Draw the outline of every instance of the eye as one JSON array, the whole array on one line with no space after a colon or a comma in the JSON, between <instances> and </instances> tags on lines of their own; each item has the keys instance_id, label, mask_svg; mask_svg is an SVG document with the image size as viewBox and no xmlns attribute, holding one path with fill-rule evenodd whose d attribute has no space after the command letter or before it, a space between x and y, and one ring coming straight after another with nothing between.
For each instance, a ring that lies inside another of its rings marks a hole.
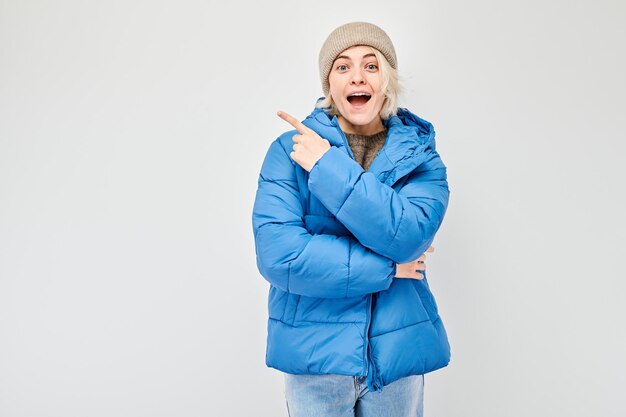
<instances>
[{"instance_id":1,"label":"eye","mask_svg":"<svg viewBox=\"0 0 626 417\"><path fill-rule=\"evenodd\" d=\"M377 69L378 67L377 65L373 64L368 64L367 67L368 69L373 70Z\"/></svg>"},{"instance_id":2,"label":"eye","mask_svg":"<svg viewBox=\"0 0 626 417\"><path fill-rule=\"evenodd\" d=\"M343 64L339 64L341 65L338 65L337 69L341 71L345 70L346 68L347 70L347 65Z\"/></svg>"}]
</instances>

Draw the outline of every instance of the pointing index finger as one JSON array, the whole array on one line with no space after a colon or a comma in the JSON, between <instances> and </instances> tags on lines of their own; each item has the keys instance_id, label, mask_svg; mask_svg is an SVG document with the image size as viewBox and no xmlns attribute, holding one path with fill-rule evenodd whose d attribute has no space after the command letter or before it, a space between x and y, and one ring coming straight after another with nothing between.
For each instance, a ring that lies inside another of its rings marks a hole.
<instances>
[{"instance_id":1,"label":"pointing index finger","mask_svg":"<svg viewBox=\"0 0 626 417\"><path fill-rule=\"evenodd\" d=\"M295 128L302 134L306 133L309 129L297 119L287 113L282 111L277 111L277 115L290 124Z\"/></svg>"}]
</instances>

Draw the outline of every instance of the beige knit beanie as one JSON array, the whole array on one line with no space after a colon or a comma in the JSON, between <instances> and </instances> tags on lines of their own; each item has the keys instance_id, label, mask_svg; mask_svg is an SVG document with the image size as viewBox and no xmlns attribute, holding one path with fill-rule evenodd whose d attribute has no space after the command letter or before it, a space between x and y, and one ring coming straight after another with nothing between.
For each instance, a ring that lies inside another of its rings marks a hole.
<instances>
[{"instance_id":1,"label":"beige knit beanie","mask_svg":"<svg viewBox=\"0 0 626 417\"><path fill-rule=\"evenodd\" d=\"M323 91L325 96L328 96L330 88L328 78L333 62L340 53L350 47L358 45L364 45L373 47L380 51L385 57L393 68L397 69L396 53L393 45L389 37L382 29L375 25L367 22L352 22L340 26L333 31L328 37L321 48L319 55L319 68Z\"/></svg>"}]
</instances>

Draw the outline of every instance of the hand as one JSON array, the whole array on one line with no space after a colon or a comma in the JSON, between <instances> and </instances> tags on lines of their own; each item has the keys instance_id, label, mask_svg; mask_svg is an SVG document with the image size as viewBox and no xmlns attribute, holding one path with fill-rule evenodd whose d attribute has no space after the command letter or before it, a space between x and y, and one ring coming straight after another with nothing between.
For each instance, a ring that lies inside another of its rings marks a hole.
<instances>
[{"instance_id":1,"label":"hand","mask_svg":"<svg viewBox=\"0 0 626 417\"><path fill-rule=\"evenodd\" d=\"M278 116L289 123L300 132L293 136L294 145L293 146L293 152L290 153L290 157L304 169L309 172L315 164L330 148L330 144L328 140L322 138L313 130L309 128L293 117L285 112L279 111Z\"/></svg>"},{"instance_id":2,"label":"hand","mask_svg":"<svg viewBox=\"0 0 626 417\"><path fill-rule=\"evenodd\" d=\"M401 264L397 264L396 269L396 273L395 278L405 278L418 279L420 280L424 278L423 274L417 271L422 269L422 271L426 269L425 262L427 252L433 252L435 247L430 246L425 253L415 260L407 263Z\"/></svg>"}]
</instances>

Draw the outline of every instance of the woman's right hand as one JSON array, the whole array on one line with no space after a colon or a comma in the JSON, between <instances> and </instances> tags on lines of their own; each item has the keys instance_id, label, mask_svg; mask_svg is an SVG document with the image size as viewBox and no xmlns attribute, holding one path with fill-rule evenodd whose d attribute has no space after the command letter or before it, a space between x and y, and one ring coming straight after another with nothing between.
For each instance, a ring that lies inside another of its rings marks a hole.
<instances>
[{"instance_id":1,"label":"woman's right hand","mask_svg":"<svg viewBox=\"0 0 626 417\"><path fill-rule=\"evenodd\" d=\"M426 269L425 265L426 253L434 251L434 247L430 246L425 253L415 260L407 263L400 264L396 264L396 273L395 278L423 279L424 277L422 273L418 272L420 270L422 271Z\"/></svg>"}]
</instances>

